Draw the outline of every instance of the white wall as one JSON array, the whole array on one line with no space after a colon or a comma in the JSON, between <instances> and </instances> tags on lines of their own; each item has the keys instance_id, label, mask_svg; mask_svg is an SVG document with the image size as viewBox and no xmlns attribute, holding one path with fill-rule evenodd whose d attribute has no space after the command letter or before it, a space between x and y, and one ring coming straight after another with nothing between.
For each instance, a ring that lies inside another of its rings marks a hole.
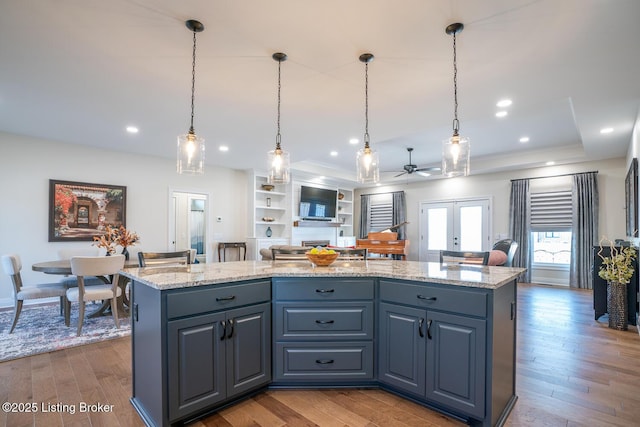
<instances>
[{"instance_id":1,"label":"white wall","mask_svg":"<svg viewBox=\"0 0 640 427\"><path fill-rule=\"evenodd\" d=\"M418 260L419 246L419 206L421 202L446 200L473 197L491 197L493 210L491 227L493 240L497 240L498 235L509 235L509 204L511 179L530 178L591 171L598 171L598 178L600 201L600 213L599 217L600 235L618 238L625 236L624 205L625 158L604 161L579 163L565 166L556 166L448 179L426 180L421 181L416 179L413 183L356 190L354 205L354 212L360 212L360 195L405 190L407 206L407 237L410 241L409 260ZM359 229L357 223L355 230Z\"/></svg>"},{"instance_id":2,"label":"white wall","mask_svg":"<svg viewBox=\"0 0 640 427\"><path fill-rule=\"evenodd\" d=\"M208 245L208 259L218 261L214 246L219 241L244 241L247 235L246 212L247 188L245 172L223 168L206 167L205 176L183 176L176 173L175 161L151 156L142 156L14 135L0 132L0 254L17 253L21 256L23 265L22 276L25 283L58 281L59 277L31 271L31 265L36 262L56 259L58 249L91 248L91 242L48 242L49 179L127 186L126 226L138 233L141 239L139 247L151 251L167 251L168 241L169 189L200 193L209 193L210 197ZM0 277L0 306L11 300L11 281L3 273ZM223 222L214 221L219 215Z\"/></svg>"}]
</instances>

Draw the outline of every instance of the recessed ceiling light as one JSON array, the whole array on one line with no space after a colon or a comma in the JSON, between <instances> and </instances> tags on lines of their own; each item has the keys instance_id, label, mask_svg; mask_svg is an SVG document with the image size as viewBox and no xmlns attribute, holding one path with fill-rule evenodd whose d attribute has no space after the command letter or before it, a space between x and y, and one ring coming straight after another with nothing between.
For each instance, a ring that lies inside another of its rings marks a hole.
<instances>
[{"instance_id":1,"label":"recessed ceiling light","mask_svg":"<svg viewBox=\"0 0 640 427\"><path fill-rule=\"evenodd\" d=\"M499 111L494 115L499 118L506 117L508 114L508 112L503 110L504 111Z\"/></svg>"},{"instance_id":2,"label":"recessed ceiling light","mask_svg":"<svg viewBox=\"0 0 640 427\"><path fill-rule=\"evenodd\" d=\"M361 141L357 138L351 138L349 141L350 144L354 145L359 143Z\"/></svg>"},{"instance_id":3,"label":"recessed ceiling light","mask_svg":"<svg viewBox=\"0 0 640 427\"><path fill-rule=\"evenodd\" d=\"M127 126L126 129L127 132L130 133L135 134L139 132L139 129L137 127L133 126Z\"/></svg>"},{"instance_id":4,"label":"recessed ceiling light","mask_svg":"<svg viewBox=\"0 0 640 427\"><path fill-rule=\"evenodd\" d=\"M336 151L332 151L331 150L330 155L334 157L338 156L338 152Z\"/></svg>"},{"instance_id":5,"label":"recessed ceiling light","mask_svg":"<svg viewBox=\"0 0 640 427\"><path fill-rule=\"evenodd\" d=\"M498 107L502 108L510 106L512 103L513 102L509 99L502 99L504 100L500 100L496 105Z\"/></svg>"},{"instance_id":6,"label":"recessed ceiling light","mask_svg":"<svg viewBox=\"0 0 640 427\"><path fill-rule=\"evenodd\" d=\"M225 145L221 145L220 147L219 145L219 151L224 152L225 152L229 151L229 147Z\"/></svg>"},{"instance_id":7,"label":"recessed ceiling light","mask_svg":"<svg viewBox=\"0 0 640 427\"><path fill-rule=\"evenodd\" d=\"M553 161L549 161L545 163L547 164L545 165L550 166L555 165L555 162Z\"/></svg>"},{"instance_id":8,"label":"recessed ceiling light","mask_svg":"<svg viewBox=\"0 0 640 427\"><path fill-rule=\"evenodd\" d=\"M520 143L526 143L530 141L530 138L525 136L526 137L521 137L519 140Z\"/></svg>"},{"instance_id":9,"label":"recessed ceiling light","mask_svg":"<svg viewBox=\"0 0 640 427\"><path fill-rule=\"evenodd\" d=\"M607 128L602 128L600 131L601 134L606 134L611 133L615 130L611 127L605 127Z\"/></svg>"}]
</instances>

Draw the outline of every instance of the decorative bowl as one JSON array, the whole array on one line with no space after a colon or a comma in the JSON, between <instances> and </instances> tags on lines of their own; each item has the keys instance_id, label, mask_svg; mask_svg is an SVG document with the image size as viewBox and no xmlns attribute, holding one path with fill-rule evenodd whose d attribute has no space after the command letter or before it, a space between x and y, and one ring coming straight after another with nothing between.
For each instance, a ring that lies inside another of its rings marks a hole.
<instances>
[{"instance_id":1,"label":"decorative bowl","mask_svg":"<svg viewBox=\"0 0 640 427\"><path fill-rule=\"evenodd\" d=\"M275 221L275 218L271 217L262 217L262 221L267 222L271 222Z\"/></svg>"},{"instance_id":2,"label":"decorative bowl","mask_svg":"<svg viewBox=\"0 0 640 427\"><path fill-rule=\"evenodd\" d=\"M332 264L336 260L340 253L317 254L313 254L309 252L306 252L305 255L314 265L319 266L328 266Z\"/></svg>"},{"instance_id":3,"label":"decorative bowl","mask_svg":"<svg viewBox=\"0 0 640 427\"><path fill-rule=\"evenodd\" d=\"M264 190L268 191L272 191L275 187L274 185L270 184L262 184L261 187Z\"/></svg>"}]
</instances>

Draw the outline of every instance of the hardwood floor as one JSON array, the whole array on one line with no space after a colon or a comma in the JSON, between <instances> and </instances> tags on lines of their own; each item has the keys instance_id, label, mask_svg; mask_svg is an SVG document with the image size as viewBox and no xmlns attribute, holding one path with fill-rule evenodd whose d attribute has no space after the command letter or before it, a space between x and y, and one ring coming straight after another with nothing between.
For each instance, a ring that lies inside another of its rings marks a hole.
<instances>
[{"instance_id":1,"label":"hardwood floor","mask_svg":"<svg viewBox=\"0 0 640 427\"><path fill-rule=\"evenodd\" d=\"M518 310L517 383L518 401L507 422L506 426L640 426L640 338L635 326L630 326L629 332L608 329L606 319L594 322L591 291L572 290L544 286L520 284ZM123 338L0 363L0 401L6 402L37 404L37 413L0 412L0 426L144 426L128 400L131 393L130 340ZM193 427L218 426L460 426L464 424L380 390L322 390L294 391L270 390L192 424ZM114 405L109 412L80 412L80 402ZM74 405L76 413L54 412L56 404Z\"/></svg>"}]
</instances>

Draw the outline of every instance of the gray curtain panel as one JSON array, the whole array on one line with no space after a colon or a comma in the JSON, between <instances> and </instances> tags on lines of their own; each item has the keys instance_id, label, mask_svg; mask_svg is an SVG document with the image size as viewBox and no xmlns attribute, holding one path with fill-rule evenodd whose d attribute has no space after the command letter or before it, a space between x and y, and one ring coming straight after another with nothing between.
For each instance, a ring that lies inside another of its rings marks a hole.
<instances>
[{"instance_id":1,"label":"gray curtain panel","mask_svg":"<svg viewBox=\"0 0 640 427\"><path fill-rule=\"evenodd\" d=\"M370 205L370 195L361 195L360 215L359 230L359 239L366 239L368 235L369 229Z\"/></svg>"},{"instance_id":2,"label":"gray curtain panel","mask_svg":"<svg viewBox=\"0 0 640 427\"><path fill-rule=\"evenodd\" d=\"M527 268L526 272L521 275L521 280L525 282L530 282L531 278L530 234L530 204L529 179L513 180L511 186L509 221L509 229L510 237L519 244L519 248L514 257L513 266L518 267Z\"/></svg>"},{"instance_id":3,"label":"gray curtain panel","mask_svg":"<svg viewBox=\"0 0 640 427\"><path fill-rule=\"evenodd\" d=\"M404 191L397 192L393 192L392 219L393 224L399 224L406 221L406 200ZM406 226L404 226L399 228L398 233L398 240L406 240Z\"/></svg>"},{"instance_id":4,"label":"gray curtain panel","mask_svg":"<svg viewBox=\"0 0 640 427\"><path fill-rule=\"evenodd\" d=\"M570 287L578 288L593 289L592 263L593 259L592 250L598 243L598 233L599 195L597 183L597 172L587 172L573 175L572 201L574 207L572 215L572 231L570 277Z\"/></svg>"}]
</instances>

